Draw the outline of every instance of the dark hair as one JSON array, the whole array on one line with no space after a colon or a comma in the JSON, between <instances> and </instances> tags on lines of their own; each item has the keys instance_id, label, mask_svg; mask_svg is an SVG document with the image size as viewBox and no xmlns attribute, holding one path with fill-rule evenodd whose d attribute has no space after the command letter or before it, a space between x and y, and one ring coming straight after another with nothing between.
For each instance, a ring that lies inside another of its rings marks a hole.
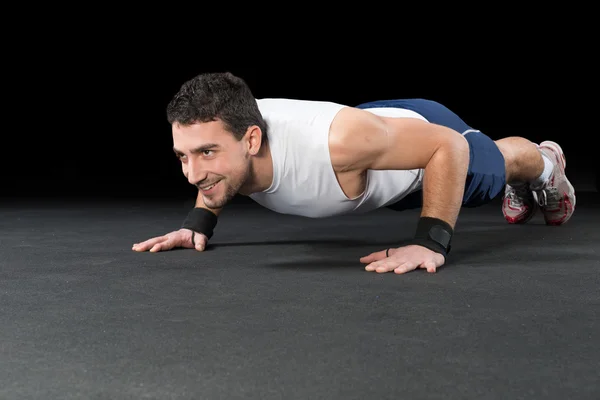
<instances>
[{"instance_id":1,"label":"dark hair","mask_svg":"<svg viewBox=\"0 0 600 400\"><path fill-rule=\"evenodd\" d=\"M225 127L240 141L251 125L256 125L262 130L264 142L267 138L267 125L261 114L256 101L249 87L243 79L227 72L219 73L206 73L198 75L184 83L167 106L167 119L170 124L176 122L184 125L221 120Z\"/></svg>"}]
</instances>

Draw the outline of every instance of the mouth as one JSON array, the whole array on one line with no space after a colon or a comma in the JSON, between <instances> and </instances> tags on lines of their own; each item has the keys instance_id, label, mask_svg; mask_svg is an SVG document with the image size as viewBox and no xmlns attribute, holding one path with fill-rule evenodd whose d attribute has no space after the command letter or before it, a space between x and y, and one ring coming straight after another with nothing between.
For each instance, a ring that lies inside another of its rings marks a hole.
<instances>
[{"instance_id":1,"label":"mouth","mask_svg":"<svg viewBox=\"0 0 600 400\"><path fill-rule=\"evenodd\" d=\"M221 181L218 181L212 184L199 187L200 190L205 194L210 194L213 190L215 187Z\"/></svg>"}]
</instances>

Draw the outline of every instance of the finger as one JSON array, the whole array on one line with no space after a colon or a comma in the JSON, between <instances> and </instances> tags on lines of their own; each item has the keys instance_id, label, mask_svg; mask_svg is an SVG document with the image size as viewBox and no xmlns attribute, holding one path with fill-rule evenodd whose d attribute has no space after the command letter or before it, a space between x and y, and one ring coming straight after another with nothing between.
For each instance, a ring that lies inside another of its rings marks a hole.
<instances>
[{"instance_id":1,"label":"finger","mask_svg":"<svg viewBox=\"0 0 600 400\"><path fill-rule=\"evenodd\" d=\"M156 243L158 244L156 244L149 249L149 252L155 252L160 251L160 244Z\"/></svg>"},{"instance_id":2,"label":"finger","mask_svg":"<svg viewBox=\"0 0 600 400\"><path fill-rule=\"evenodd\" d=\"M378 273L387 273L393 271L397 267L398 263L397 261L389 260L385 260L387 261L383 261L376 267L375 271Z\"/></svg>"},{"instance_id":3,"label":"finger","mask_svg":"<svg viewBox=\"0 0 600 400\"><path fill-rule=\"evenodd\" d=\"M397 262L387 259L379 261L375 262L374 262L366 266L365 269L367 271L374 271L378 273L386 273L391 271L394 270L395 266L397 266Z\"/></svg>"},{"instance_id":4,"label":"finger","mask_svg":"<svg viewBox=\"0 0 600 400\"><path fill-rule=\"evenodd\" d=\"M435 273L437 269L436 263L433 261L428 261L424 263L423 263L421 267L427 270L428 273Z\"/></svg>"},{"instance_id":5,"label":"finger","mask_svg":"<svg viewBox=\"0 0 600 400\"><path fill-rule=\"evenodd\" d=\"M375 269L377 268L378 264L376 263L370 263L365 267L365 271L371 272L376 270Z\"/></svg>"},{"instance_id":6,"label":"finger","mask_svg":"<svg viewBox=\"0 0 600 400\"><path fill-rule=\"evenodd\" d=\"M202 234L194 233L194 235L195 249L198 251L204 251L206 243Z\"/></svg>"},{"instance_id":7,"label":"finger","mask_svg":"<svg viewBox=\"0 0 600 400\"><path fill-rule=\"evenodd\" d=\"M168 240L163 242L157 243L155 244L151 247L150 252L154 252L165 251L172 249L174 246L173 240Z\"/></svg>"},{"instance_id":8,"label":"finger","mask_svg":"<svg viewBox=\"0 0 600 400\"><path fill-rule=\"evenodd\" d=\"M366 271L375 271L379 268L383 266L385 262L385 259L382 260L374 261L367 265L365 268Z\"/></svg>"},{"instance_id":9,"label":"finger","mask_svg":"<svg viewBox=\"0 0 600 400\"><path fill-rule=\"evenodd\" d=\"M141 243L137 243L133 245L132 250L139 251L145 251L151 248L157 243L167 240L166 236L159 236L161 237L156 237L145 241Z\"/></svg>"},{"instance_id":10,"label":"finger","mask_svg":"<svg viewBox=\"0 0 600 400\"><path fill-rule=\"evenodd\" d=\"M409 262L405 262L396 266L395 270L393 271L397 274L402 274L415 270L417 266L415 263Z\"/></svg>"},{"instance_id":11,"label":"finger","mask_svg":"<svg viewBox=\"0 0 600 400\"><path fill-rule=\"evenodd\" d=\"M368 255L361 258L360 257L360 262L363 263L369 264L386 258L386 251L388 250L383 250L381 251L372 253Z\"/></svg>"}]
</instances>

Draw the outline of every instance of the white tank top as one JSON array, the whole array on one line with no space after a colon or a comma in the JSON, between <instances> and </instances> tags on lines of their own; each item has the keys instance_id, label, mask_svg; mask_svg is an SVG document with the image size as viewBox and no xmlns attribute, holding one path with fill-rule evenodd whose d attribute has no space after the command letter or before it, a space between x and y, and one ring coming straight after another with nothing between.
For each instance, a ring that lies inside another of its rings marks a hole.
<instances>
[{"instance_id":1,"label":"white tank top","mask_svg":"<svg viewBox=\"0 0 600 400\"><path fill-rule=\"evenodd\" d=\"M367 212L394 203L421 187L423 170L368 170L365 191L358 197L351 199L344 194L336 178L331 161L328 142L330 124L339 111L347 106L330 102L283 99L258 99L257 103L262 114L268 125L268 141L271 151L273 166L273 181L269 188L261 192L254 193L248 196L261 205L276 212L315 218L329 217L338 215ZM376 108L367 110L378 115L387 116L426 119L413 111L395 108Z\"/></svg>"}]
</instances>

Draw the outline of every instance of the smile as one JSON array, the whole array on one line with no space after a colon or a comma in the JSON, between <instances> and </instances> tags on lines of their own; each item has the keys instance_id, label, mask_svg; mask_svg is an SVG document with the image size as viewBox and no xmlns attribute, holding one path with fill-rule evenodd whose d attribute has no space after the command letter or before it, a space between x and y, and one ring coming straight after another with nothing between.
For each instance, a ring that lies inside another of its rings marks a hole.
<instances>
[{"instance_id":1,"label":"smile","mask_svg":"<svg viewBox=\"0 0 600 400\"><path fill-rule=\"evenodd\" d=\"M219 182L216 182L208 186L200 187L200 188L203 192L207 192L214 188L218 183Z\"/></svg>"}]
</instances>

